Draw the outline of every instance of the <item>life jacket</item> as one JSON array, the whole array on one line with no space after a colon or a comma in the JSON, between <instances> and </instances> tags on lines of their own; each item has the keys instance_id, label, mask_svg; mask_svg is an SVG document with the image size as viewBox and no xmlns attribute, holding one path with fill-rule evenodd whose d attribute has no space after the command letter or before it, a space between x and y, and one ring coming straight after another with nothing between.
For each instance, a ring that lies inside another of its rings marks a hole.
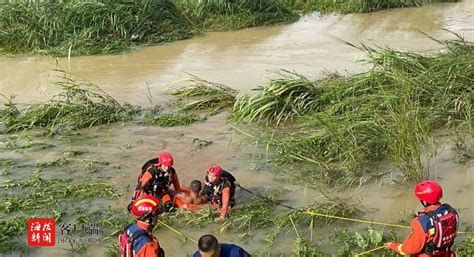
<instances>
[{"instance_id":1,"label":"life jacket","mask_svg":"<svg viewBox=\"0 0 474 257\"><path fill-rule=\"evenodd\" d=\"M151 236L147 231L139 227L135 224L131 224L124 228L119 236L120 250L120 257L134 257L142 248L147 242L153 241L158 247L157 257L165 257L164 249L160 248L158 242L156 238Z\"/></svg>"},{"instance_id":2,"label":"life jacket","mask_svg":"<svg viewBox=\"0 0 474 257\"><path fill-rule=\"evenodd\" d=\"M145 163L142 167L142 172L138 178L136 191L142 190L141 184L141 180L146 171L151 172L152 178L148 183L143 186L143 193L148 194L158 197L160 197L169 190L169 188L172 183L172 178L175 173L174 167L169 167L168 171L164 172L160 171L157 167L158 162L158 158L154 158Z\"/></svg>"},{"instance_id":3,"label":"life jacket","mask_svg":"<svg viewBox=\"0 0 474 257\"><path fill-rule=\"evenodd\" d=\"M437 209L427 212L419 213L418 218L423 229L427 235L427 241L422 251L426 254L434 256L446 256L450 251L456 237L459 222L459 218L456 210L447 204L442 204Z\"/></svg>"},{"instance_id":4,"label":"life jacket","mask_svg":"<svg viewBox=\"0 0 474 257\"><path fill-rule=\"evenodd\" d=\"M205 185L206 185L204 193L210 202L215 203L222 207L222 190L227 187L230 187L230 196L229 203L232 208L235 204L235 196L234 198L236 188L235 184L236 180L234 176L230 173L224 170L223 169L221 176L221 180L219 184L215 185L210 182L207 175L205 177Z\"/></svg>"}]
</instances>

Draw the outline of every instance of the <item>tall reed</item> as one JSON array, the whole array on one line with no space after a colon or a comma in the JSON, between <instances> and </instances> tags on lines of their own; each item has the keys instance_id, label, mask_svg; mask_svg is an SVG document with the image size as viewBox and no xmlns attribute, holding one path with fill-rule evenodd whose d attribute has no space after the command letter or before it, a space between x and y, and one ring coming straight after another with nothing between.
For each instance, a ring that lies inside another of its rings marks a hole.
<instances>
[{"instance_id":1,"label":"tall reed","mask_svg":"<svg viewBox=\"0 0 474 257\"><path fill-rule=\"evenodd\" d=\"M269 136L259 132L260 137L276 147L276 160L280 163L286 164L296 161L303 161L316 164L326 169L342 169L358 175L368 163L385 158L392 159L409 179L420 179L427 176L422 164L421 157L425 149L423 145L434 130L441 128L465 128L472 131L473 91L474 74L472 68L474 64L474 45L460 38L454 40L438 41L446 47L446 51L428 56L389 49L374 49L363 45L359 48L367 53L368 61L374 66L368 72L346 76L335 74L328 74L317 80L312 80L300 74L284 71L281 77L273 80L251 92L242 93L237 96L231 117L238 122L248 122L292 128L290 134L285 129Z\"/></svg>"}]
</instances>

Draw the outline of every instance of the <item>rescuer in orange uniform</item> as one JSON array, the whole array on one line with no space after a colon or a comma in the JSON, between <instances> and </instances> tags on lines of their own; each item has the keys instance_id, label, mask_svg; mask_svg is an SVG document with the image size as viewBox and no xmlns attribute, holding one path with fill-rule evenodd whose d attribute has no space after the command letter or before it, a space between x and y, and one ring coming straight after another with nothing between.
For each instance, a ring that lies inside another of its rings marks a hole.
<instances>
[{"instance_id":1,"label":"rescuer in orange uniform","mask_svg":"<svg viewBox=\"0 0 474 257\"><path fill-rule=\"evenodd\" d=\"M404 240L403 244L391 242L385 244L386 248L390 249L400 254L418 257L428 257L432 256L439 257L455 257L456 255L452 250L452 246L457 233L458 224L459 224L457 212L449 205L445 203L441 205L440 200L443 195L441 186L435 181L430 180L426 180L417 184L415 188L415 195L421 202L424 207L423 211L418 214L413 220L411 224L411 234Z\"/></svg>"}]
</instances>

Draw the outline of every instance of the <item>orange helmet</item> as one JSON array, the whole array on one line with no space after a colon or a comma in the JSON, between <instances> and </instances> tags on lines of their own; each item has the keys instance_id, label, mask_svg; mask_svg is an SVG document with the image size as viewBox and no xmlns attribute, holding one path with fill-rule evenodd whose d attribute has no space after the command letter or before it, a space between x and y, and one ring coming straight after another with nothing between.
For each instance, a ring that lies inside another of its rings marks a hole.
<instances>
[{"instance_id":1,"label":"orange helmet","mask_svg":"<svg viewBox=\"0 0 474 257\"><path fill-rule=\"evenodd\" d=\"M442 198L443 194L440 184L435 181L431 180L424 180L426 181L419 182L415 187L415 196L420 200L426 202L430 204L434 204L438 202Z\"/></svg>"},{"instance_id":2,"label":"orange helmet","mask_svg":"<svg viewBox=\"0 0 474 257\"><path fill-rule=\"evenodd\" d=\"M169 167L173 165L173 159L172 155L168 152L162 152L164 153L160 153L158 157L159 163L161 164Z\"/></svg>"},{"instance_id":3,"label":"orange helmet","mask_svg":"<svg viewBox=\"0 0 474 257\"><path fill-rule=\"evenodd\" d=\"M219 165L213 164L215 165L210 166L208 169L207 173L209 174L213 174L213 175L218 177L221 176L223 170L222 169Z\"/></svg>"},{"instance_id":4,"label":"orange helmet","mask_svg":"<svg viewBox=\"0 0 474 257\"><path fill-rule=\"evenodd\" d=\"M138 220L144 220L154 215L158 215L161 206L161 202L155 197L150 195L143 195L135 200L132 204L132 206L130 212L133 217L134 218Z\"/></svg>"}]
</instances>

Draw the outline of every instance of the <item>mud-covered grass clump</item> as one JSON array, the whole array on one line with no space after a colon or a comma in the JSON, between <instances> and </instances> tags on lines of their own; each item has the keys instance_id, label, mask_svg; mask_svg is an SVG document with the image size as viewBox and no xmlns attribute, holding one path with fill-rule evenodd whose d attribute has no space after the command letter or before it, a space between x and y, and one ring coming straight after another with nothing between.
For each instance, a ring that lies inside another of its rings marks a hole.
<instances>
[{"instance_id":1,"label":"mud-covered grass clump","mask_svg":"<svg viewBox=\"0 0 474 257\"><path fill-rule=\"evenodd\" d=\"M362 13L373 12L386 9L410 7L419 7L426 4L441 2L457 2L457 0L381 0L347 0L343 1L325 0L278 0L282 5L289 9L304 13L308 13L313 11L317 11L321 13L331 13L333 12L346 14L349 13Z\"/></svg>"},{"instance_id":2,"label":"mud-covered grass clump","mask_svg":"<svg viewBox=\"0 0 474 257\"><path fill-rule=\"evenodd\" d=\"M0 128L3 128L2 133L6 133L15 132L38 128L46 129L51 134L65 132L82 128L128 120L134 115L136 110L132 107L127 105L122 105L94 84L75 80L72 76L60 70L63 75L61 79L54 83L59 87L60 92L48 101L43 103L33 103L22 105L16 104L13 97L5 97L4 106L0 111Z\"/></svg>"},{"instance_id":3,"label":"mud-covered grass clump","mask_svg":"<svg viewBox=\"0 0 474 257\"><path fill-rule=\"evenodd\" d=\"M0 53L7 54L49 54L57 56L74 55L85 55L121 52L135 45L150 44L155 44L189 38L193 34L192 29L181 17L180 13L172 1L166 0L158 0L156 1L59 1L19 1L0 4Z\"/></svg>"},{"instance_id":4,"label":"mud-covered grass clump","mask_svg":"<svg viewBox=\"0 0 474 257\"><path fill-rule=\"evenodd\" d=\"M236 96L239 92L227 86L218 83L210 82L194 76L192 76L185 81L190 84L189 85L176 90L171 94L179 99L181 103L178 103L177 110L181 112L189 112L193 111L204 112L208 115L213 115L221 111L232 107L235 101Z\"/></svg>"},{"instance_id":5,"label":"mud-covered grass clump","mask_svg":"<svg viewBox=\"0 0 474 257\"><path fill-rule=\"evenodd\" d=\"M200 122L204 122L205 118L195 114L189 113L170 113L166 114L155 116L151 114L146 114L143 123L150 126L170 127L179 126L184 126Z\"/></svg>"},{"instance_id":6,"label":"mud-covered grass clump","mask_svg":"<svg viewBox=\"0 0 474 257\"><path fill-rule=\"evenodd\" d=\"M424 144L436 129L451 129L470 130L472 126L474 74L472 70L474 55L474 45L459 36L457 40L439 41L447 50L430 56L387 49L375 49L365 46L359 47L369 56L368 61L374 66L369 71L354 75L344 76L337 74L329 74L318 80L312 80L300 74L284 71L280 78L274 79L252 92L242 93L237 98L231 116L234 121L277 126L277 131L269 133L258 132L255 136L276 147L275 161L281 164L289 164L298 161L316 164L326 170L343 170L354 175L360 175L366 166L372 162L387 158L393 160L408 179L420 179L427 175L422 163L421 154L425 151Z\"/></svg>"}]
</instances>

